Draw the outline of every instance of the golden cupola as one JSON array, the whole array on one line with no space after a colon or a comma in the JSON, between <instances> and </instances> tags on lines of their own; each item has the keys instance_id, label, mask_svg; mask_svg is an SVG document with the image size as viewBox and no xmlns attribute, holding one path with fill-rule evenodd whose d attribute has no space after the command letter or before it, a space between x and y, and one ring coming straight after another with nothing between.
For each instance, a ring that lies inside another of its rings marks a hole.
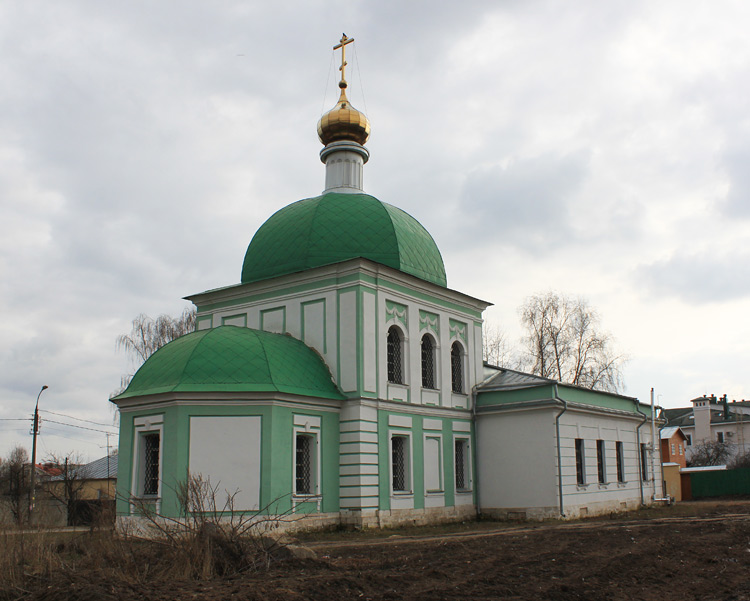
<instances>
[{"instance_id":1,"label":"golden cupola","mask_svg":"<svg viewBox=\"0 0 750 601\"><path fill-rule=\"evenodd\" d=\"M325 192L358 193L363 192L363 165L369 160L369 151L363 146L370 134L370 123L364 114L351 106L346 95L347 83L345 79L345 46L355 40L343 34L339 44L334 46L334 50L341 49L342 53L340 88L340 96L336 106L321 117L317 128L319 139L325 145L320 154L320 159L326 166L326 179Z\"/></svg>"},{"instance_id":2,"label":"golden cupola","mask_svg":"<svg viewBox=\"0 0 750 601\"><path fill-rule=\"evenodd\" d=\"M334 46L334 50L341 48L342 52L342 63L339 68L341 72L341 79L339 83L340 96L336 106L322 116L318 123L317 130L320 141L325 145L339 141L349 141L364 145L370 135L370 124L366 116L351 105L346 95L346 89L348 85L345 79L345 68L347 64L345 60L345 46L355 40L343 34L340 43Z\"/></svg>"}]
</instances>

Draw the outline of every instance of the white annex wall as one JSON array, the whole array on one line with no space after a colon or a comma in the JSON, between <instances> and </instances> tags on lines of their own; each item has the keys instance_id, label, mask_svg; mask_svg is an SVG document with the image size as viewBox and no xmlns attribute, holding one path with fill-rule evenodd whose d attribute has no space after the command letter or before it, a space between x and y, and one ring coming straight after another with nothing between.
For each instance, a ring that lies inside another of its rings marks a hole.
<instances>
[{"instance_id":1,"label":"white annex wall","mask_svg":"<svg viewBox=\"0 0 750 601\"><path fill-rule=\"evenodd\" d=\"M218 487L217 505L222 506L227 493L236 494L234 498L234 510L258 510L260 501L261 417L256 416L201 417L193 416L190 421L189 472L194 475L199 474L205 479L209 477L212 487Z\"/></svg>"}]
</instances>

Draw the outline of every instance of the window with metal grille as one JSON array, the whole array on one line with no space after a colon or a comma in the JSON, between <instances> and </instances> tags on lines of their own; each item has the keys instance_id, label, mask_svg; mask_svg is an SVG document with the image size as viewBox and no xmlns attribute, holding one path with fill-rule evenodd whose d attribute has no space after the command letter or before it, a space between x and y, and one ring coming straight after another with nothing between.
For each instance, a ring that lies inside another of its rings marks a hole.
<instances>
[{"instance_id":1,"label":"window with metal grille","mask_svg":"<svg viewBox=\"0 0 750 601\"><path fill-rule=\"evenodd\" d=\"M617 475L618 482L625 482L624 473L624 450L622 441L617 441L616 444Z\"/></svg>"},{"instance_id":2,"label":"window with metal grille","mask_svg":"<svg viewBox=\"0 0 750 601\"><path fill-rule=\"evenodd\" d=\"M461 346L458 342L454 342L451 348L451 373L452 391L455 393L463 393L463 355Z\"/></svg>"},{"instance_id":3,"label":"window with metal grille","mask_svg":"<svg viewBox=\"0 0 750 601\"><path fill-rule=\"evenodd\" d=\"M142 441L144 450L143 459L143 496L153 496L158 495L159 481L159 457L160 433L150 433L143 435Z\"/></svg>"},{"instance_id":4,"label":"window with metal grille","mask_svg":"<svg viewBox=\"0 0 750 601\"><path fill-rule=\"evenodd\" d=\"M395 326L391 326L388 331L387 340L387 358L388 380L390 383L403 384L403 347L401 334L399 328Z\"/></svg>"},{"instance_id":5,"label":"window with metal grille","mask_svg":"<svg viewBox=\"0 0 750 601\"><path fill-rule=\"evenodd\" d=\"M307 435L296 435L296 442L295 471L295 492L298 494L314 494L314 463L313 459L314 445L314 440L313 436Z\"/></svg>"},{"instance_id":6,"label":"window with metal grille","mask_svg":"<svg viewBox=\"0 0 750 601\"><path fill-rule=\"evenodd\" d=\"M606 482L606 473L605 442L604 440L597 440L597 464L598 480L601 484Z\"/></svg>"},{"instance_id":7,"label":"window with metal grille","mask_svg":"<svg viewBox=\"0 0 750 601\"><path fill-rule=\"evenodd\" d=\"M421 346L422 374L422 388L435 389L435 346L432 337L427 334L422 337Z\"/></svg>"},{"instance_id":8,"label":"window with metal grille","mask_svg":"<svg viewBox=\"0 0 750 601\"><path fill-rule=\"evenodd\" d=\"M640 445L640 452L641 474L642 480L646 481L649 480L648 467L648 452L646 444L642 443Z\"/></svg>"},{"instance_id":9,"label":"window with metal grille","mask_svg":"<svg viewBox=\"0 0 750 601\"><path fill-rule=\"evenodd\" d=\"M408 486L409 482L408 463L408 437L404 436L392 436L391 441L392 481L392 488L394 492L404 492L409 490Z\"/></svg>"},{"instance_id":10,"label":"window with metal grille","mask_svg":"<svg viewBox=\"0 0 750 601\"><path fill-rule=\"evenodd\" d=\"M455 482L456 490L467 490L469 487L469 465L468 440L464 439L455 439Z\"/></svg>"},{"instance_id":11,"label":"window with metal grille","mask_svg":"<svg viewBox=\"0 0 750 601\"><path fill-rule=\"evenodd\" d=\"M584 443L583 439L575 439L575 448L576 470L577 485L585 485L585 473L584 450Z\"/></svg>"}]
</instances>

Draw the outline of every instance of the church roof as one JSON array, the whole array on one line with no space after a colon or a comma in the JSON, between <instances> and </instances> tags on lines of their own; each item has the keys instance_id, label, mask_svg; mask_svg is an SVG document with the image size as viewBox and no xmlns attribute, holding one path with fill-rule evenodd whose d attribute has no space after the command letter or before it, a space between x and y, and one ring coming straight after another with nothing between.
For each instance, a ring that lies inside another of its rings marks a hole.
<instances>
[{"instance_id":1,"label":"church roof","mask_svg":"<svg viewBox=\"0 0 750 601\"><path fill-rule=\"evenodd\" d=\"M134 397L171 392L276 392L339 400L344 398L333 381L326 365L317 353L300 341L290 336L232 326L223 326L192 333L174 340L155 352L138 370L125 391L112 400L116 401Z\"/></svg>"},{"instance_id":2,"label":"church roof","mask_svg":"<svg viewBox=\"0 0 750 601\"><path fill-rule=\"evenodd\" d=\"M320 196L299 201L285 207L274 214L262 225L253 238L246 252L241 279L243 283L253 282L361 257L393 268L444 287L447 283L442 257L432 237L418 221L403 211L366 194L329 192Z\"/></svg>"}]
</instances>

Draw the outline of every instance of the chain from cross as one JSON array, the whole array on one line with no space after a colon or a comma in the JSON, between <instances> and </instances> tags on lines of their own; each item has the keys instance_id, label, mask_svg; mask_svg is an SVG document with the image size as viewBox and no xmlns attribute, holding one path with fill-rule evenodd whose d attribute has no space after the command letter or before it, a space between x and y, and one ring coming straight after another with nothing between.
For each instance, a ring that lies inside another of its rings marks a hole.
<instances>
[{"instance_id":1,"label":"chain from cross","mask_svg":"<svg viewBox=\"0 0 750 601\"><path fill-rule=\"evenodd\" d=\"M347 65L345 58L345 46L350 43L354 42L354 38L348 38L344 32L339 44L336 45L332 48L335 50L341 48L342 52L342 56L341 65L339 69L341 72L341 81L345 83L345 68Z\"/></svg>"}]
</instances>

